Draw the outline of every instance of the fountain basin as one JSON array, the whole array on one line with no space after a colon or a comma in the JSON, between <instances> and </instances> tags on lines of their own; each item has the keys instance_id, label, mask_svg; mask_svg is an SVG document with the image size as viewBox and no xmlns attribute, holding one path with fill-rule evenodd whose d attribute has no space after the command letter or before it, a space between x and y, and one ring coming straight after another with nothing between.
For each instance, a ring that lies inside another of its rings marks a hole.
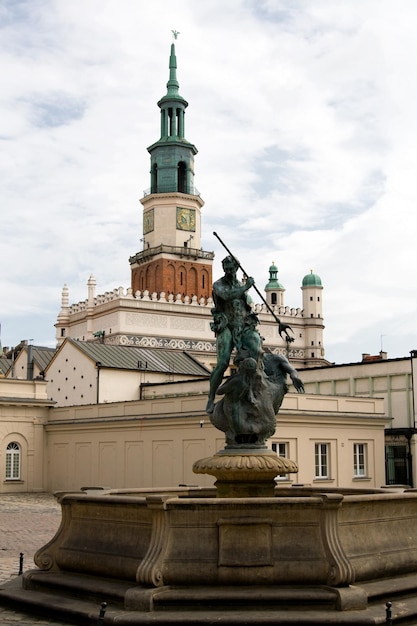
<instances>
[{"instance_id":1,"label":"fountain basin","mask_svg":"<svg viewBox=\"0 0 417 626\"><path fill-rule=\"evenodd\" d=\"M383 597L385 593L410 594L417 586L417 493L382 490L357 492L340 490L326 492L308 488L277 488L273 498L217 498L215 489L141 490L128 492L110 491L104 494L74 493L60 496L63 514L61 525L55 537L35 555L37 568L24 574L22 588L1 589L0 598L19 599L20 605L38 593L56 598L58 593L75 594L79 605L81 597L91 598L92 590L106 589L110 610L117 613L117 623L145 623L145 615L153 614L156 621L182 611L197 611L193 623L205 623L210 612L222 609L223 623L235 623L236 611L245 608L246 623L264 623L270 610L285 609L287 623L289 614L303 624L303 614L314 612L321 623L330 623L348 611L353 623L369 623L373 596ZM134 615L137 621L122 621Z\"/></svg>"}]
</instances>

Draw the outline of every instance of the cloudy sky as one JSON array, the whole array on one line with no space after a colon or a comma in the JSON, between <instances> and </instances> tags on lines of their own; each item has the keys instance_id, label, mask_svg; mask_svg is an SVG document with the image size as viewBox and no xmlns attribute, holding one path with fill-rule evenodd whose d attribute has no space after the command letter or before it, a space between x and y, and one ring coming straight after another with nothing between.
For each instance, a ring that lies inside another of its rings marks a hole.
<instances>
[{"instance_id":1,"label":"cloudy sky","mask_svg":"<svg viewBox=\"0 0 417 626\"><path fill-rule=\"evenodd\" d=\"M275 260L289 307L301 307L301 280L312 269L322 277L326 358L337 363L360 360L363 352L377 354L382 347L390 357L408 356L417 344L416 251L417 217L417 1L408 0L178 0L4 0L0 1L0 182L2 266L0 277L0 314L2 345L12 346L26 338L38 345L55 346L55 324L64 283L68 284L71 303L86 299L88 275L95 274L98 293L131 283L128 257L141 249L141 206L138 200L150 183L147 147L159 138L158 99L166 93L171 29L181 31L176 44L180 93L187 99L186 138L197 146L195 182L205 201L202 248L216 251L215 276L219 275L223 252L212 233L217 230L261 289L267 282L269 265Z\"/></svg>"}]
</instances>

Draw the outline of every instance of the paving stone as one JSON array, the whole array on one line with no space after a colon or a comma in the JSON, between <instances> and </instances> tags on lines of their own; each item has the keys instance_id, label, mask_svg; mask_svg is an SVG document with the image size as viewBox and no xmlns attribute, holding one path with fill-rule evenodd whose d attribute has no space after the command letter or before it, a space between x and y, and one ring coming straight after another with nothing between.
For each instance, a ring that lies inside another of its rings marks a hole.
<instances>
[{"instance_id":1,"label":"paving stone","mask_svg":"<svg viewBox=\"0 0 417 626\"><path fill-rule=\"evenodd\" d=\"M35 567L33 559L36 551L52 539L58 529L61 519L61 511L60 506L52 494L41 493L31 494L0 494L0 584L18 576L20 564L20 553L23 552L23 572ZM50 619L46 616L34 616L0 605L0 626L69 626L69 622L58 621Z\"/></svg>"}]
</instances>

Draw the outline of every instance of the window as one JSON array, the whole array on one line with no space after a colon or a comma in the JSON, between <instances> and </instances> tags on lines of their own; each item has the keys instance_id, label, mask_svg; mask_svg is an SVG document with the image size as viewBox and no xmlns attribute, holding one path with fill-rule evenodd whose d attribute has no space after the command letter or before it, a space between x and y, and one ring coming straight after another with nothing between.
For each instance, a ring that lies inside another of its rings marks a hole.
<instances>
[{"instance_id":1,"label":"window","mask_svg":"<svg viewBox=\"0 0 417 626\"><path fill-rule=\"evenodd\" d=\"M411 485L410 470L409 446L401 441L391 441L385 448L386 470L386 484L391 485L400 484L407 485Z\"/></svg>"},{"instance_id":2,"label":"window","mask_svg":"<svg viewBox=\"0 0 417 626\"><path fill-rule=\"evenodd\" d=\"M315 443L315 479L326 478L330 478L329 455L329 444L325 443Z\"/></svg>"},{"instance_id":3,"label":"window","mask_svg":"<svg viewBox=\"0 0 417 626\"><path fill-rule=\"evenodd\" d=\"M353 448L353 459L354 473L354 477L365 477L367 474L367 466L366 468L367 460L367 444L361 443L354 443Z\"/></svg>"},{"instance_id":4,"label":"window","mask_svg":"<svg viewBox=\"0 0 417 626\"><path fill-rule=\"evenodd\" d=\"M183 193L187 193L186 182L186 163L182 161L178 163L177 178L177 191Z\"/></svg>"},{"instance_id":5,"label":"window","mask_svg":"<svg viewBox=\"0 0 417 626\"><path fill-rule=\"evenodd\" d=\"M277 303L277 294L275 293L271 293L271 303L272 305L276 305Z\"/></svg>"},{"instance_id":6,"label":"window","mask_svg":"<svg viewBox=\"0 0 417 626\"><path fill-rule=\"evenodd\" d=\"M272 445L272 450L277 453L278 456L284 458L289 458L289 451L288 453L289 443L287 442L273 442ZM276 480L288 480L288 475L286 474L281 474L276 477Z\"/></svg>"},{"instance_id":7,"label":"window","mask_svg":"<svg viewBox=\"0 0 417 626\"><path fill-rule=\"evenodd\" d=\"M272 450L276 452L279 457L288 458L288 443L286 442L276 442L272 443Z\"/></svg>"},{"instance_id":8,"label":"window","mask_svg":"<svg viewBox=\"0 0 417 626\"><path fill-rule=\"evenodd\" d=\"M12 442L7 445L6 451L6 480L19 480L20 478L21 452L19 444Z\"/></svg>"},{"instance_id":9,"label":"window","mask_svg":"<svg viewBox=\"0 0 417 626\"><path fill-rule=\"evenodd\" d=\"M157 164L154 164L152 168L151 183L151 193L156 193L158 188L158 168Z\"/></svg>"}]
</instances>

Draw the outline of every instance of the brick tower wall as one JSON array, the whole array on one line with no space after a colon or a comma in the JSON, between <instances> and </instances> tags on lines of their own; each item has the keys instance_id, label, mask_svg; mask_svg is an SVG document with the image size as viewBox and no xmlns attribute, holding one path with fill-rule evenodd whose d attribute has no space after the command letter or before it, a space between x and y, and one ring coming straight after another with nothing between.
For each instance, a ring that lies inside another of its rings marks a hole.
<instances>
[{"instance_id":1,"label":"brick tower wall","mask_svg":"<svg viewBox=\"0 0 417 626\"><path fill-rule=\"evenodd\" d=\"M161 258L136 267L132 267L131 282L133 293L147 290L151 293L155 293L165 292L166 295L173 294L175 297L179 292L183 297L187 296L191 297L196 295L198 299L211 297L212 293L212 265L183 260L177 260Z\"/></svg>"}]
</instances>

